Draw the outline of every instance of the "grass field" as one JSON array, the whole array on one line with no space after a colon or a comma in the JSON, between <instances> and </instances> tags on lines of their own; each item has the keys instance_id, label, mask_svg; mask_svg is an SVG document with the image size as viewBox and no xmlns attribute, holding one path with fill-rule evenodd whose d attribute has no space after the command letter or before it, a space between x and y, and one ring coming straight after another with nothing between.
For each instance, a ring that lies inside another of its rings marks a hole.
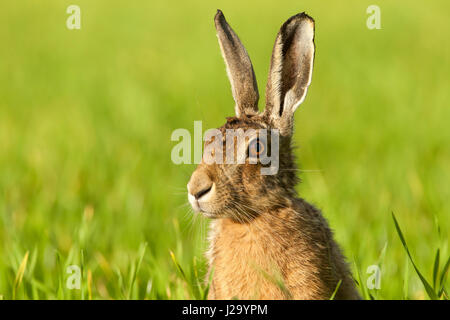
<instances>
[{"instance_id":1,"label":"grass field","mask_svg":"<svg viewBox=\"0 0 450 320\"><path fill-rule=\"evenodd\" d=\"M193 216L187 205L186 184L194 166L171 163L171 132L178 127L193 130L193 120L203 120L203 129L220 126L233 112L233 103L212 20L217 8L221 8L234 29L238 32L253 61L261 92L265 85L273 41L282 22L297 12L306 11L316 19L316 57L313 81L305 102L296 113L297 152L303 183L297 187L301 196L322 209L353 267L355 277L360 273L363 294L378 299L425 299L429 297L398 236L391 214L395 213L415 263L431 286L441 278L434 270L436 251L440 249L440 271L449 257L450 200L450 30L448 1L345 1L259 1L254 4L241 1L180 1L176 4L159 1L58 1L10 1L3 3L0 18L0 299L166 299L203 298L207 220ZM81 7L81 30L66 29L66 8L73 2ZM366 8L373 3L381 7L381 30L368 30ZM366 289L367 267L381 265L381 289ZM81 267L81 289L69 289L67 266Z\"/></svg>"}]
</instances>

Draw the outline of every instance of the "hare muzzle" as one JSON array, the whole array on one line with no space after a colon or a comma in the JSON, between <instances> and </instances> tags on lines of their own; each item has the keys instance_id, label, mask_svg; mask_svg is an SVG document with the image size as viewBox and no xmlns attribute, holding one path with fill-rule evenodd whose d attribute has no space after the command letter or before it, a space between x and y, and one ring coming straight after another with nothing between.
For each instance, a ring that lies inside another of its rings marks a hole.
<instances>
[{"instance_id":1,"label":"hare muzzle","mask_svg":"<svg viewBox=\"0 0 450 320\"><path fill-rule=\"evenodd\" d=\"M200 168L193 173L187 186L188 192L188 199L193 209L198 212L207 212L209 205L208 205L215 193L215 186L213 182L205 171Z\"/></svg>"}]
</instances>

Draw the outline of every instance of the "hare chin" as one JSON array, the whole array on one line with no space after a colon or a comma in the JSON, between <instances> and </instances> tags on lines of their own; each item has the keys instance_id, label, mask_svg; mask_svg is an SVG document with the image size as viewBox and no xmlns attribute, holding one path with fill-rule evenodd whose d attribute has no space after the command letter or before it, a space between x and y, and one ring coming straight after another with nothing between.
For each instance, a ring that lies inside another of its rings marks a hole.
<instances>
[{"instance_id":1,"label":"hare chin","mask_svg":"<svg viewBox=\"0 0 450 320\"><path fill-rule=\"evenodd\" d=\"M206 218L209 218L214 219L220 217L217 214L210 212L207 211L201 207L201 203L200 206L198 202L193 196L192 197L189 193L188 197L190 202L193 209L196 213L200 214Z\"/></svg>"}]
</instances>

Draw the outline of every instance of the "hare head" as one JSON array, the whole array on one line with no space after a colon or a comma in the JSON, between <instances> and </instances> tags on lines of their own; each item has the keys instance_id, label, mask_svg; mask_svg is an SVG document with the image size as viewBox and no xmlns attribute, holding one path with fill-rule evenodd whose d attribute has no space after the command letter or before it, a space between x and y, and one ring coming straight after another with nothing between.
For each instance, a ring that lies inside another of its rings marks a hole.
<instances>
[{"instance_id":1,"label":"hare head","mask_svg":"<svg viewBox=\"0 0 450 320\"><path fill-rule=\"evenodd\" d=\"M285 206L296 195L295 186L298 181L291 144L293 130L294 112L304 99L311 80L314 56L314 20L305 13L298 14L288 19L281 27L275 40L266 89L266 107L264 112L258 112L259 95L253 67L247 52L238 37L228 24L222 12L219 9L214 19L221 52L225 62L235 104L235 116L227 118L226 124L215 130L210 139L205 138L205 146L202 161L192 175L188 184L188 198L194 210L202 212L205 216L213 218L230 218L238 222L247 221L275 206Z\"/></svg>"}]
</instances>

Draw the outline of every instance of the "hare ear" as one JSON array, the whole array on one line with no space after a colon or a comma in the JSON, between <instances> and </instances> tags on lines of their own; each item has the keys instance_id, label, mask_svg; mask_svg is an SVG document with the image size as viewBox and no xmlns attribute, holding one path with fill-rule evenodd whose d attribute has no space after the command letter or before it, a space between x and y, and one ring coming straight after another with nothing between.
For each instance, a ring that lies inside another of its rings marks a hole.
<instances>
[{"instance_id":1,"label":"hare ear","mask_svg":"<svg viewBox=\"0 0 450 320\"><path fill-rule=\"evenodd\" d=\"M305 13L300 13L288 19L282 26L276 38L271 59L271 63L266 90L266 108L265 113L269 115L273 120L281 126L288 126L288 128L279 128L292 130L293 113L296 109L303 101L306 95L309 84L310 85L313 67L314 53L315 49L314 44L314 20Z\"/></svg>"},{"instance_id":2,"label":"hare ear","mask_svg":"<svg viewBox=\"0 0 450 320\"><path fill-rule=\"evenodd\" d=\"M258 111L258 105L259 95L255 76L251 61L246 50L235 33L228 24L222 12L218 9L215 19L215 25L222 55L225 61L228 77L231 83L233 97L236 103L235 108L236 116L248 114L256 114Z\"/></svg>"}]
</instances>

